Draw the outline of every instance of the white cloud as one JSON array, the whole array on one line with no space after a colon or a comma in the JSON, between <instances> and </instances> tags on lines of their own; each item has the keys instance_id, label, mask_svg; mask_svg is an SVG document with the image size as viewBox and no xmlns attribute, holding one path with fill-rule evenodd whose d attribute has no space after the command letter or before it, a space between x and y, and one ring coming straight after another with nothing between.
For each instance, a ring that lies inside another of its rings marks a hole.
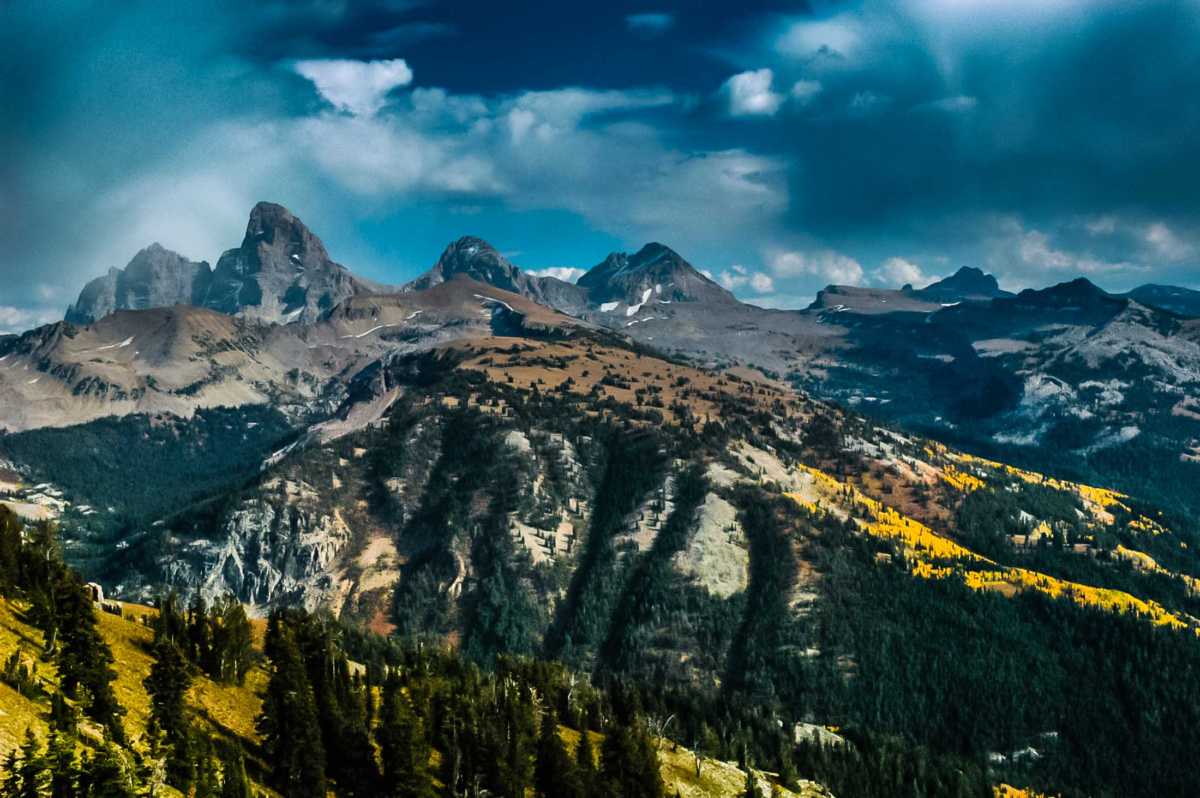
<instances>
[{"instance_id":1,"label":"white cloud","mask_svg":"<svg viewBox=\"0 0 1200 798\"><path fill-rule=\"evenodd\" d=\"M833 54L844 57L853 55L860 46L862 39L858 23L847 17L822 20L805 20L794 23L780 36L776 43L776 49L783 54L794 58L809 59L818 54Z\"/></svg>"},{"instance_id":2,"label":"white cloud","mask_svg":"<svg viewBox=\"0 0 1200 798\"><path fill-rule=\"evenodd\" d=\"M771 293L774 289L774 281L770 276L762 272L752 271L743 266L735 264L728 270L723 271L718 275L717 280L722 286L731 291L747 287L756 293L761 294Z\"/></svg>"},{"instance_id":3,"label":"white cloud","mask_svg":"<svg viewBox=\"0 0 1200 798\"><path fill-rule=\"evenodd\" d=\"M876 284L886 287L900 287L908 283L919 288L931 281L925 274L918 265L901 257L892 257L885 260L873 273L873 280Z\"/></svg>"},{"instance_id":4,"label":"white cloud","mask_svg":"<svg viewBox=\"0 0 1200 798\"><path fill-rule=\"evenodd\" d=\"M1012 216L994 217L989 223L991 230L983 236L982 243L985 250L988 270L997 274L1003 286L1043 285L1052 280L1072 279L1081 275L1135 273L1145 268L1125 259L1107 259L1085 250L1070 249L1055 241L1044 231L1025 227L1022 219ZM1099 226L1106 228L1106 223Z\"/></svg>"},{"instance_id":5,"label":"white cloud","mask_svg":"<svg viewBox=\"0 0 1200 798\"><path fill-rule=\"evenodd\" d=\"M62 318L64 308L57 308L38 307L28 308L0 305L0 334L11 333L17 333L59 320Z\"/></svg>"},{"instance_id":6,"label":"white cloud","mask_svg":"<svg viewBox=\"0 0 1200 798\"><path fill-rule=\"evenodd\" d=\"M728 79L722 89L727 94L729 105L729 113L733 116L762 115L775 115L783 101L783 96L773 91L772 86L774 76L771 69L764 68L737 74Z\"/></svg>"},{"instance_id":7,"label":"white cloud","mask_svg":"<svg viewBox=\"0 0 1200 798\"><path fill-rule=\"evenodd\" d=\"M586 273L586 270L578 267L548 267L543 269L533 270L528 270L528 273L535 276L548 277L552 277L570 283L575 283L582 275Z\"/></svg>"},{"instance_id":8,"label":"white cloud","mask_svg":"<svg viewBox=\"0 0 1200 798\"><path fill-rule=\"evenodd\" d=\"M672 13L660 12L633 13L625 17L626 25L631 31L645 35L657 35L663 33L673 27L675 23L675 17Z\"/></svg>"},{"instance_id":9,"label":"white cloud","mask_svg":"<svg viewBox=\"0 0 1200 798\"><path fill-rule=\"evenodd\" d=\"M811 252L777 250L768 252L767 261L773 273L778 277L816 276L834 284L859 285L863 282L864 272L860 264L853 258L827 249Z\"/></svg>"},{"instance_id":10,"label":"white cloud","mask_svg":"<svg viewBox=\"0 0 1200 798\"><path fill-rule=\"evenodd\" d=\"M813 80L806 80L802 79L795 82L790 91L791 97L798 103L802 105L806 105L814 100L823 88L821 82Z\"/></svg>"},{"instance_id":11,"label":"white cloud","mask_svg":"<svg viewBox=\"0 0 1200 798\"><path fill-rule=\"evenodd\" d=\"M675 96L664 90L617 90L597 91L578 88L564 88L552 90L524 92L503 103L501 110L514 141L531 137L544 141L576 127L585 117L612 111L628 111L668 105L675 101Z\"/></svg>"},{"instance_id":12,"label":"white cloud","mask_svg":"<svg viewBox=\"0 0 1200 798\"><path fill-rule=\"evenodd\" d=\"M337 109L361 116L372 116L386 104L388 94L392 89L410 84L414 75L404 59L393 59L370 61L362 61L347 59L298 60L292 65L296 72L314 83L320 94Z\"/></svg>"},{"instance_id":13,"label":"white cloud","mask_svg":"<svg viewBox=\"0 0 1200 798\"><path fill-rule=\"evenodd\" d=\"M1117 225L1116 218L1111 215L1105 215L1086 220L1085 226L1088 232L1093 235L1110 235L1115 232Z\"/></svg>"},{"instance_id":14,"label":"white cloud","mask_svg":"<svg viewBox=\"0 0 1200 798\"><path fill-rule=\"evenodd\" d=\"M938 111L948 113L965 113L975 109L979 103L975 97L964 95L957 95L942 98L916 106L914 110L923 110Z\"/></svg>"},{"instance_id":15,"label":"white cloud","mask_svg":"<svg viewBox=\"0 0 1200 798\"><path fill-rule=\"evenodd\" d=\"M1024 231L1020 237L1017 246L1017 253L1025 265L1037 268L1060 272L1090 274L1136 270L1137 266L1127 261L1109 261L1084 253L1072 252L1068 250L1054 247L1045 233L1037 230Z\"/></svg>"},{"instance_id":16,"label":"white cloud","mask_svg":"<svg viewBox=\"0 0 1200 798\"><path fill-rule=\"evenodd\" d=\"M1180 238L1169 226L1162 222L1155 222L1147 226L1143 234L1143 239L1158 255L1171 261L1179 261L1190 257L1195 253L1196 249L1192 244Z\"/></svg>"},{"instance_id":17,"label":"white cloud","mask_svg":"<svg viewBox=\"0 0 1200 798\"><path fill-rule=\"evenodd\" d=\"M175 146L170 160L149 161L109 190L81 195L81 210L92 225L71 233L58 256L63 265L45 278L63 292L54 301L37 297L29 288L23 296L5 295L0 301L11 306L59 306L57 317L86 280L124 263L143 246L154 240L191 258L212 261L241 238L249 208L262 198L285 203L314 227L340 261L374 279L396 283L424 264L384 261L358 235L358 219L394 211L398 204L449 201L454 209L502 206L519 211L553 209L578 215L592 228L632 240L667 240L681 247L720 244L734 236L765 236L788 206L787 161L735 149L710 151L674 148L657 129L629 118L624 112L674 103L671 93L651 88L616 92L566 88L499 96L460 95L437 89L415 89L377 115L351 115L328 108L301 118L279 116L268 121L241 119L198 126ZM515 111L528 123L519 136L512 126Z\"/></svg>"},{"instance_id":18,"label":"white cloud","mask_svg":"<svg viewBox=\"0 0 1200 798\"><path fill-rule=\"evenodd\" d=\"M607 119L606 114L669 105L676 100L670 93L657 89L606 91L566 88L493 98L451 95L439 90L414 91L410 103L400 103L386 115L362 118L328 112L287 123L276 138L286 156L317 164L328 178L357 195L380 198L448 194L501 198L522 209L555 208L576 212L599 228L625 236L716 241L736 230L763 229L787 206L786 162L741 151L679 151L667 146L656 128L624 118Z\"/></svg>"},{"instance_id":19,"label":"white cloud","mask_svg":"<svg viewBox=\"0 0 1200 798\"><path fill-rule=\"evenodd\" d=\"M761 272L756 272L750 276L750 287L756 292L761 294L770 292L774 290L774 282L771 277Z\"/></svg>"}]
</instances>

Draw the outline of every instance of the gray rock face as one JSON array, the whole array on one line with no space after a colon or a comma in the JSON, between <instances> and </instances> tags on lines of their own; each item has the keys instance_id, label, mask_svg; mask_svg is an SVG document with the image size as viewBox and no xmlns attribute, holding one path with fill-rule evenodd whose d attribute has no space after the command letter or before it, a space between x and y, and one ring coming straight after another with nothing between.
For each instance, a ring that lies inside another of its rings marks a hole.
<instances>
[{"instance_id":1,"label":"gray rock face","mask_svg":"<svg viewBox=\"0 0 1200 798\"><path fill-rule=\"evenodd\" d=\"M194 262L155 243L137 253L125 269L110 269L107 274L91 281L83 289L76 303L70 306L65 317L67 321L80 325L90 324L118 310L137 310L185 304L199 304L207 293L213 274L207 262Z\"/></svg>"},{"instance_id":2,"label":"gray rock face","mask_svg":"<svg viewBox=\"0 0 1200 798\"><path fill-rule=\"evenodd\" d=\"M528 274L512 263L487 242L479 238L467 236L459 239L449 245L434 266L423 275L405 286L405 291L417 291L430 288L462 275L526 297L532 300L564 312L573 314L581 312L587 305L587 292L580 287L552 277L541 277Z\"/></svg>"},{"instance_id":3,"label":"gray rock face","mask_svg":"<svg viewBox=\"0 0 1200 798\"><path fill-rule=\"evenodd\" d=\"M649 243L635 254L613 253L579 279L578 285L588 290L591 303L621 301L631 306L647 302L651 296L660 301L738 303L733 294L706 277L670 248L658 243Z\"/></svg>"},{"instance_id":4,"label":"gray rock face","mask_svg":"<svg viewBox=\"0 0 1200 798\"><path fill-rule=\"evenodd\" d=\"M1001 297L1012 297L1011 293L1000 289L995 277L977 268L964 266L951 276L935 282L924 288L910 292L923 299L940 302L949 302L967 300L983 300Z\"/></svg>"},{"instance_id":5,"label":"gray rock face","mask_svg":"<svg viewBox=\"0 0 1200 798\"><path fill-rule=\"evenodd\" d=\"M168 583L200 589L209 601L230 593L255 608L282 605L303 606L310 610L330 604L338 588L336 565L352 534L336 509L323 508L319 495L309 485L283 480L268 484L263 494L247 498L230 511L222 521L220 535L210 540L199 540L192 543L193 557L172 557L162 565Z\"/></svg>"},{"instance_id":6,"label":"gray rock face","mask_svg":"<svg viewBox=\"0 0 1200 798\"><path fill-rule=\"evenodd\" d=\"M252 210L242 244L237 248L226 251L219 259L203 304L211 309L230 314L240 313L248 317L270 322L312 321L348 297L372 292L369 286L356 278L344 267L332 261L321 241L296 217L284 207L273 203L260 202Z\"/></svg>"}]
</instances>

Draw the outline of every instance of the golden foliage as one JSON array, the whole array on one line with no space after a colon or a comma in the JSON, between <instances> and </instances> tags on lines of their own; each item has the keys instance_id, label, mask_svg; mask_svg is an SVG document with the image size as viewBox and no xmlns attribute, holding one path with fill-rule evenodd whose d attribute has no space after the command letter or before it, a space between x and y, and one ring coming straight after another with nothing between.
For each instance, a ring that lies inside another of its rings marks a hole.
<instances>
[{"instance_id":1,"label":"golden foliage","mask_svg":"<svg viewBox=\"0 0 1200 798\"><path fill-rule=\"evenodd\" d=\"M940 473L941 479L959 492L969 493L985 486L984 481L973 474L960 470L952 465L947 465Z\"/></svg>"},{"instance_id":2,"label":"golden foliage","mask_svg":"<svg viewBox=\"0 0 1200 798\"><path fill-rule=\"evenodd\" d=\"M911 573L918 578L933 579L961 578L970 589L996 591L1009 596L1029 590L1118 613L1133 613L1147 619L1156 625L1200 630L1190 618L1186 620L1155 602L1118 590L1091 586L1054 577L1024 568L1003 566L973 551L856 489L815 468L802 465L798 468L811 477L819 495L847 510L861 529L871 536L896 542L901 546ZM1086 501L1115 503L1116 492L1051 480L1061 490L1066 484L1080 490ZM797 493L787 493L788 497L811 512L822 511L816 502ZM1034 529L1032 537L1050 534L1049 527L1043 522ZM1147 554L1139 562L1154 562ZM1012 468L1011 473L1033 474Z\"/></svg>"}]
</instances>

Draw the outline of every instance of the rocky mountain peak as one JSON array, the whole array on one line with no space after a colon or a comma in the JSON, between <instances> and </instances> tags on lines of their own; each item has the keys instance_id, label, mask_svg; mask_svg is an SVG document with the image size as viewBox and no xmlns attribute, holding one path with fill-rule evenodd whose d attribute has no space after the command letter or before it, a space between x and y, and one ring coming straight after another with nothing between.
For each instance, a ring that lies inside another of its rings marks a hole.
<instances>
[{"instance_id":1,"label":"rocky mountain peak","mask_svg":"<svg viewBox=\"0 0 1200 798\"><path fill-rule=\"evenodd\" d=\"M728 303L737 301L732 294L702 274L671 248L658 242L650 242L633 254L612 253L581 277L577 284L589 291L589 298L593 302L623 301L631 305L643 303L649 298L648 291L660 301L703 301Z\"/></svg>"},{"instance_id":2,"label":"rocky mountain peak","mask_svg":"<svg viewBox=\"0 0 1200 798\"><path fill-rule=\"evenodd\" d=\"M258 202L251 211L241 248L264 246L273 250L285 250L288 255L295 253L309 256L316 261L329 261L329 256L321 240L309 230L307 226L284 206L268 202Z\"/></svg>"},{"instance_id":3,"label":"rocky mountain peak","mask_svg":"<svg viewBox=\"0 0 1200 798\"><path fill-rule=\"evenodd\" d=\"M472 236L464 236L448 245L432 269L409 285L415 290L431 287L459 275L464 275L509 291L524 293L528 282L527 276L485 240Z\"/></svg>"},{"instance_id":4,"label":"rocky mountain peak","mask_svg":"<svg viewBox=\"0 0 1200 798\"><path fill-rule=\"evenodd\" d=\"M963 266L950 276L932 283L924 288L911 292L920 297L931 301L948 302L974 299L978 300L1012 296L1012 294L1001 289L995 276L987 273L976 267Z\"/></svg>"},{"instance_id":5,"label":"rocky mountain peak","mask_svg":"<svg viewBox=\"0 0 1200 798\"><path fill-rule=\"evenodd\" d=\"M203 304L211 309L230 314L237 313L270 322L312 321L349 296L371 292L367 285L354 277L342 266L331 260L323 243L302 221L282 205L260 201L252 208L241 245L224 253L218 261L209 290Z\"/></svg>"},{"instance_id":6,"label":"rocky mountain peak","mask_svg":"<svg viewBox=\"0 0 1200 798\"><path fill-rule=\"evenodd\" d=\"M194 262L156 242L137 252L124 269L110 268L106 274L91 281L83 288L76 302L68 308L65 319L74 324L83 325L90 324L118 310L137 310L181 304L196 304L202 301L207 292L213 273L206 262Z\"/></svg>"},{"instance_id":7,"label":"rocky mountain peak","mask_svg":"<svg viewBox=\"0 0 1200 798\"><path fill-rule=\"evenodd\" d=\"M1120 299L1109 294L1086 278L1080 277L1070 281L1061 283L1044 289L1026 289L1020 292L1017 297L1024 304L1053 305L1073 305L1088 306L1100 303L1121 303Z\"/></svg>"},{"instance_id":8,"label":"rocky mountain peak","mask_svg":"<svg viewBox=\"0 0 1200 798\"><path fill-rule=\"evenodd\" d=\"M586 292L577 286L552 277L545 277L528 274L506 258L488 242L475 236L464 236L449 244L431 269L404 287L406 291L424 290L461 276L520 295L542 304L570 314L576 314L586 309Z\"/></svg>"}]
</instances>

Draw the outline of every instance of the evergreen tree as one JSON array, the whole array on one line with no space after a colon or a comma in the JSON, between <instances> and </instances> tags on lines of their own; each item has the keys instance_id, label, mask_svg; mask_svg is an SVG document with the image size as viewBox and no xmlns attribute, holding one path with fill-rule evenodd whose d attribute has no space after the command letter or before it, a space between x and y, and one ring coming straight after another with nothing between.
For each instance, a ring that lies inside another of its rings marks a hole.
<instances>
[{"instance_id":1,"label":"evergreen tree","mask_svg":"<svg viewBox=\"0 0 1200 798\"><path fill-rule=\"evenodd\" d=\"M271 768L270 779L272 786L290 798L324 798L326 792L325 755L318 718L316 703L293 632L278 612L270 618L266 647L272 668L258 725L262 738L265 757Z\"/></svg>"},{"instance_id":2,"label":"evergreen tree","mask_svg":"<svg viewBox=\"0 0 1200 798\"><path fill-rule=\"evenodd\" d=\"M118 751L111 742L106 742L104 746L87 759L80 773L78 795L82 798L134 798L137 785Z\"/></svg>"},{"instance_id":3,"label":"evergreen tree","mask_svg":"<svg viewBox=\"0 0 1200 798\"><path fill-rule=\"evenodd\" d=\"M520 687L505 680L502 684L502 710L500 736L502 753L499 772L499 784L504 794L517 797L524 796L527 789L532 787L534 758L537 730L531 704L523 699L523 692Z\"/></svg>"},{"instance_id":4,"label":"evergreen tree","mask_svg":"<svg viewBox=\"0 0 1200 798\"><path fill-rule=\"evenodd\" d=\"M49 782L48 762L39 741L31 729L27 728L23 744L11 753L5 768L7 777L0 789L0 798L42 798Z\"/></svg>"},{"instance_id":5,"label":"evergreen tree","mask_svg":"<svg viewBox=\"0 0 1200 798\"><path fill-rule=\"evenodd\" d=\"M537 794L543 798L578 798L579 792L573 765L559 733L557 720L553 711L547 710L543 717L538 742L535 775L535 787Z\"/></svg>"},{"instance_id":6,"label":"evergreen tree","mask_svg":"<svg viewBox=\"0 0 1200 798\"><path fill-rule=\"evenodd\" d=\"M189 660L198 665L211 674L213 670L209 665L211 661L210 621L208 608L202 593L197 590L189 607L186 620L187 646L186 652Z\"/></svg>"},{"instance_id":7,"label":"evergreen tree","mask_svg":"<svg viewBox=\"0 0 1200 798\"><path fill-rule=\"evenodd\" d=\"M143 682L151 700L151 723L162 735L162 741L166 748L167 773L169 782L184 791L195 779L195 763L191 748L191 724L186 702L186 695L192 681L189 665L179 645L164 635L154 646L154 661L150 673Z\"/></svg>"},{"instance_id":8,"label":"evergreen tree","mask_svg":"<svg viewBox=\"0 0 1200 798\"><path fill-rule=\"evenodd\" d=\"M209 662L203 666L212 678L222 682L242 684L253 661L253 647L251 626L241 603L233 595L225 595L215 602L209 613L209 637L211 648Z\"/></svg>"},{"instance_id":9,"label":"evergreen tree","mask_svg":"<svg viewBox=\"0 0 1200 798\"><path fill-rule=\"evenodd\" d=\"M74 739L54 729L51 735L47 756L51 775L49 790L49 798L75 798L77 794L78 765L76 759Z\"/></svg>"},{"instance_id":10,"label":"evergreen tree","mask_svg":"<svg viewBox=\"0 0 1200 798\"><path fill-rule=\"evenodd\" d=\"M165 638L181 646L186 647L188 636L188 628L187 619L177 592L173 590L160 598L158 602L158 612L153 625L156 641Z\"/></svg>"},{"instance_id":11,"label":"evergreen tree","mask_svg":"<svg viewBox=\"0 0 1200 798\"><path fill-rule=\"evenodd\" d=\"M57 618L54 624L58 632L59 643L56 660L59 672L61 690L69 697L83 698L87 714L106 727L117 741L124 740L120 717L125 712L118 702L112 688L116 673L111 666L114 661L111 650L100 634L94 607L79 576L62 566L56 575L52 591ZM84 690L83 694L78 693L81 686Z\"/></svg>"},{"instance_id":12,"label":"evergreen tree","mask_svg":"<svg viewBox=\"0 0 1200 798\"><path fill-rule=\"evenodd\" d=\"M0 594L12 596L21 582L20 568L21 564L22 536L23 525L15 514L8 507L0 506Z\"/></svg>"},{"instance_id":13,"label":"evergreen tree","mask_svg":"<svg viewBox=\"0 0 1200 798\"><path fill-rule=\"evenodd\" d=\"M377 733L383 765L384 794L392 798L430 798L434 795L429 767L430 746L426 737L423 723L401 691L398 679L392 677L385 686L381 709L380 725Z\"/></svg>"},{"instance_id":14,"label":"evergreen tree","mask_svg":"<svg viewBox=\"0 0 1200 798\"><path fill-rule=\"evenodd\" d=\"M620 723L610 725L601 750L601 781L607 794L619 798L662 798L664 789L656 753L649 738L635 718L631 726Z\"/></svg>"},{"instance_id":15,"label":"evergreen tree","mask_svg":"<svg viewBox=\"0 0 1200 798\"><path fill-rule=\"evenodd\" d=\"M580 739L575 752L575 764L576 776L580 792L580 798L591 798L598 795L599 777L596 765L595 753L586 723L580 733Z\"/></svg>"}]
</instances>

